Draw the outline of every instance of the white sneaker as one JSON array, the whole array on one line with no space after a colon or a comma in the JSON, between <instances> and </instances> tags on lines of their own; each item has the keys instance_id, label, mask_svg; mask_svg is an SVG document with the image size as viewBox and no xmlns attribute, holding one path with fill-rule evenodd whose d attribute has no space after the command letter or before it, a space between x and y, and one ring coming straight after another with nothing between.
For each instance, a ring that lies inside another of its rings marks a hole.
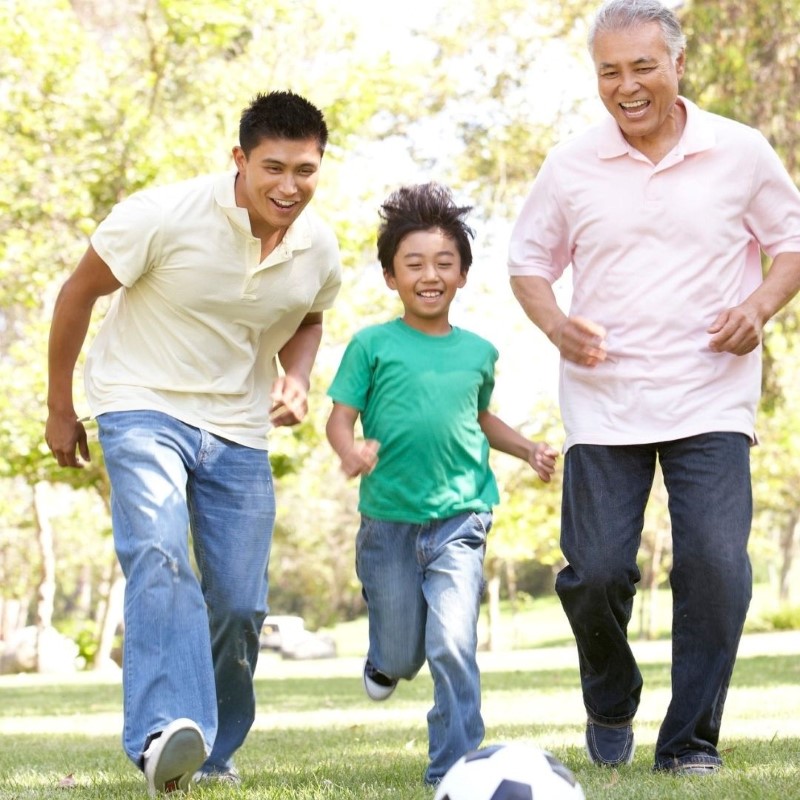
<instances>
[{"instance_id":1,"label":"white sneaker","mask_svg":"<svg viewBox=\"0 0 800 800\"><path fill-rule=\"evenodd\" d=\"M393 693L397 686L398 681L393 679L376 669L368 659L365 659L363 667L363 684L366 694L374 701L381 701L385 700Z\"/></svg>"},{"instance_id":2,"label":"white sneaker","mask_svg":"<svg viewBox=\"0 0 800 800\"><path fill-rule=\"evenodd\" d=\"M241 778L236 770L232 766L224 771L215 771L207 772L200 770L195 773L193 779L194 783L199 783L203 782L210 783L225 783L231 785L241 785Z\"/></svg>"},{"instance_id":3,"label":"white sneaker","mask_svg":"<svg viewBox=\"0 0 800 800\"><path fill-rule=\"evenodd\" d=\"M201 730L191 719L179 718L170 723L157 738L152 739L144 755L144 771L150 797L155 797L157 793L165 793L179 791L187 791L192 783L195 772L201 767L207 756L204 739Z\"/></svg>"}]
</instances>

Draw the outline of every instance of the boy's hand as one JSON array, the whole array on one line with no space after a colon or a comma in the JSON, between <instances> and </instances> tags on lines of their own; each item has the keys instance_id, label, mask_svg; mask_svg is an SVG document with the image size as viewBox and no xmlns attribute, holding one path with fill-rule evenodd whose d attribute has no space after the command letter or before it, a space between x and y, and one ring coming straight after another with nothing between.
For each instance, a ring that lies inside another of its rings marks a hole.
<instances>
[{"instance_id":1,"label":"boy's hand","mask_svg":"<svg viewBox=\"0 0 800 800\"><path fill-rule=\"evenodd\" d=\"M364 474L368 474L372 472L376 465L378 460L377 454L380 446L378 440L365 440L360 442L356 442L352 448L341 460L341 466L347 477L352 478Z\"/></svg>"},{"instance_id":2,"label":"boy's hand","mask_svg":"<svg viewBox=\"0 0 800 800\"><path fill-rule=\"evenodd\" d=\"M533 443L528 455L528 462L542 481L549 482L555 470L556 463L559 453L545 442L537 442Z\"/></svg>"}]
</instances>

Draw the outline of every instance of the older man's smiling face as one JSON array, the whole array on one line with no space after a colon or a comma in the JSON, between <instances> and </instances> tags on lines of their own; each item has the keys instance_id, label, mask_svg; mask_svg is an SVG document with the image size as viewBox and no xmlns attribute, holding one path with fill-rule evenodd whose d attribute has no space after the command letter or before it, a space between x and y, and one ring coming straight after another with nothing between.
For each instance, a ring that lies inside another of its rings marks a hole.
<instances>
[{"instance_id":1,"label":"older man's smiling face","mask_svg":"<svg viewBox=\"0 0 800 800\"><path fill-rule=\"evenodd\" d=\"M597 32L594 43L593 57L597 75L599 95L605 106L617 122L625 137L633 146L645 153L658 146L660 139L673 139L680 122L674 114L680 79L684 72L684 52L673 59L668 50L661 27L656 21L621 30Z\"/></svg>"}]
</instances>

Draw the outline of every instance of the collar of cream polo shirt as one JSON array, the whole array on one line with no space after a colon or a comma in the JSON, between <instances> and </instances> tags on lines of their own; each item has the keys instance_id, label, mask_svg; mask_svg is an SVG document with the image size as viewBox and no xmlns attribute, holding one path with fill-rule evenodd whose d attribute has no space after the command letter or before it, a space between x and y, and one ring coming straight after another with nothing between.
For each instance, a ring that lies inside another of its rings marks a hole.
<instances>
[{"instance_id":1,"label":"collar of cream polo shirt","mask_svg":"<svg viewBox=\"0 0 800 800\"><path fill-rule=\"evenodd\" d=\"M687 118L683 133L674 151L678 161L691 154L711 149L716 144L716 135L710 122L696 104L680 95L677 100L685 109ZM602 159L610 159L630 154L634 157L643 158L627 141L615 120L609 115L601 125L597 149L597 156ZM674 159L668 163L674 163Z\"/></svg>"},{"instance_id":2,"label":"collar of cream polo shirt","mask_svg":"<svg viewBox=\"0 0 800 800\"><path fill-rule=\"evenodd\" d=\"M291 258L293 252L310 248L312 244L312 233L310 221L304 209L296 220L287 230L282 240L267 257L261 266L268 267L274 264L283 263ZM235 182L237 170L218 175L215 182L214 191L215 200L234 226L252 238L253 236L247 209L237 206L235 199Z\"/></svg>"}]
</instances>

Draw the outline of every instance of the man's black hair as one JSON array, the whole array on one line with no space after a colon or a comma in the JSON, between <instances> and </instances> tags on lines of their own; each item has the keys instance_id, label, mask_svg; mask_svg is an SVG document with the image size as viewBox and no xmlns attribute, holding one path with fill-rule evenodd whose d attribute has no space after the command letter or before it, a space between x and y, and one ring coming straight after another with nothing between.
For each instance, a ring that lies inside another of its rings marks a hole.
<instances>
[{"instance_id":1,"label":"man's black hair","mask_svg":"<svg viewBox=\"0 0 800 800\"><path fill-rule=\"evenodd\" d=\"M251 103L241 114L239 129L239 143L246 157L264 138L296 140L316 139L321 153L324 153L328 136L327 126L322 112L305 98L290 91L273 91L265 94L261 93L255 96Z\"/></svg>"}]
</instances>

